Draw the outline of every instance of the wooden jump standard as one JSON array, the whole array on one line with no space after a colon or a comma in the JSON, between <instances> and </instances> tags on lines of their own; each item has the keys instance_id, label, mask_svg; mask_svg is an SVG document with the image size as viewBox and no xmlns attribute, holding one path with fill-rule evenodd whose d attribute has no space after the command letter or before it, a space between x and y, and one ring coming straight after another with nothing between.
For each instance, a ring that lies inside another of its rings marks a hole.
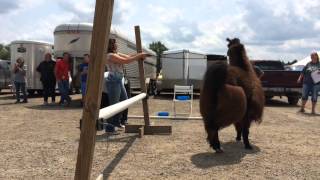
<instances>
[{"instance_id":1,"label":"wooden jump standard","mask_svg":"<svg viewBox=\"0 0 320 180\"><path fill-rule=\"evenodd\" d=\"M81 130L77 159L75 175L74 180L89 180L90 178L96 138L96 120L98 117L99 110L101 97L102 85L103 74L105 65L106 51L107 49L112 17L114 2L114 0L96 0L93 28L91 46L90 52L91 60L89 67L87 85L87 90L85 103L84 105L82 119L83 127Z\"/></svg>"},{"instance_id":2,"label":"wooden jump standard","mask_svg":"<svg viewBox=\"0 0 320 180\"><path fill-rule=\"evenodd\" d=\"M88 180L90 179L96 136L96 121L99 117L108 118L133 104L139 100L143 99L143 108L145 125L127 125L125 132L130 133L139 133L141 138L145 134L171 134L172 131L171 126L150 126L148 107L146 96L146 90L144 74L143 61L139 61L140 81L141 89L143 93L127 100L103 109L99 112L101 96L103 74L105 65L106 51L108 47L107 43L109 38L114 2L114 0L96 0L95 12L91 45L90 53L91 57L91 61L89 66L87 88L86 98L83 110L83 127L81 131L77 159L75 175L74 180ZM137 51L142 53L142 47L141 43L140 30L137 25L135 29L137 45Z\"/></svg>"},{"instance_id":3,"label":"wooden jump standard","mask_svg":"<svg viewBox=\"0 0 320 180\"><path fill-rule=\"evenodd\" d=\"M145 134L147 135L154 134L171 134L172 130L171 126L150 126L148 103L148 102L146 98L145 97L142 101L143 107L144 119L145 125L126 125L125 130L126 133L139 133L140 137ZM140 85L142 93L146 93L145 75L144 70L144 65L143 61L138 61L139 67ZM140 28L139 26L135 26L135 31L136 43L137 51L138 53L142 52L142 48L141 37Z\"/></svg>"}]
</instances>

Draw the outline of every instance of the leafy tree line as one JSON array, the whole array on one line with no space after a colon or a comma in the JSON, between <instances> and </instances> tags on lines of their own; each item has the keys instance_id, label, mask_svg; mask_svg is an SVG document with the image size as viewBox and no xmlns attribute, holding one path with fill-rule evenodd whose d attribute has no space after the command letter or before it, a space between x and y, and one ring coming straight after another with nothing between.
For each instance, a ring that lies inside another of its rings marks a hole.
<instances>
[{"instance_id":1,"label":"leafy tree line","mask_svg":"<svg viewBox=\"0 0 320 180\"><path fill-rule=\"evenodd\" d=\"M0 44L0 59L6 60L10 60L10 46L8 45Z\"/></svg>"},{"instance_id":2,"label":"leafy tree line","mask_svg":"<svg viewBox=\"0 0 320 180\"><path fill-rule=\"evenodd\" d=\"M149 45L149 49L153 50L156 53L157 57L157 65L156 63L157 70L157 74L159 73L162 67L161 56L162 55L164 51L168 50L168 48L160 41L156 41L158 42L153 42L150 44Z\"/></svg>"}]
</instances>

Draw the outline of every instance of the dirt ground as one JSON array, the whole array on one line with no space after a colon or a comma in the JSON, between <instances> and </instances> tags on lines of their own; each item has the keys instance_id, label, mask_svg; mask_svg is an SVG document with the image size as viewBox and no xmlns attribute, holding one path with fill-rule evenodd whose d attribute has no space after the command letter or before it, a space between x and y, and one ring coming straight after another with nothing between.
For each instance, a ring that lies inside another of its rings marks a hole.
<instances>
[{"instance_id":1,"label":"dirt ground","mask_svg":"<svg viewBox=\"0 0 320 180\"><path fill-rule=\"evenodd\" d=\"M221 131L220 136L225 154L215 154L206 142L202 120L152 120L152 124L160 124L173 125L173 135L144 136L141 140L134 134L122 134L115 136L108 136L98 131L95 150L92 173L93 180L102 172L105 179L245 179L320 179L320 116L312 116L308 114L297 113L299 106L288 106L284 101L278 99L268 102L262 124L252 126L250 138L255 150L244 150L242 143L235 142L235 132L232 126ZM13 104L12 94L4 93L0 97L0 179L73 179L75 168L79 136L78 126L82 111L79 105L79 95L73 96L74 101L70 107L65 108L54 105L43 106L41 97L30 98L28 104ZM154 115L160 111L167 111L172 112L172 101L170 96L162 96L149 99L150 115ZM130 115L142 115L142 106L140 102L129 109ZM199 116L198 99L194 99L193 116ZM143 123L139 120L128 119L130 124ZM182 110L186 110L185 107L178 106ZM318 104L318 112L320 112L320 104ZM310 112L310 106L306 112Z\"/></svg>"}]
</instances>

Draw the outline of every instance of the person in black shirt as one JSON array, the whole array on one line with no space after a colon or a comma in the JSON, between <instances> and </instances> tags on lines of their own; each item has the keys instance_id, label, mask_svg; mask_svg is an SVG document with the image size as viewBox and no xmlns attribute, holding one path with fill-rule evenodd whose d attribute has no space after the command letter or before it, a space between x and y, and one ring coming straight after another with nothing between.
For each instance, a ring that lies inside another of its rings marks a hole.
<instances>
[{"instance_id":1,"label":"person in black shirt","mask_svg":"<svg viewBox=\"0 0 320 180\"><path fill-rule=\"evenodd\" d=\"M44 106L48 104L48 97L51 96L52 98L52 103L55 103L55 92L56 80L54 72L56 62L52 60L52 57L50 53L47 53L45 56L45 60L40 63L36 70L41 74L40 82L41 80L43 87Z\"/></svg>"}]
</instances>

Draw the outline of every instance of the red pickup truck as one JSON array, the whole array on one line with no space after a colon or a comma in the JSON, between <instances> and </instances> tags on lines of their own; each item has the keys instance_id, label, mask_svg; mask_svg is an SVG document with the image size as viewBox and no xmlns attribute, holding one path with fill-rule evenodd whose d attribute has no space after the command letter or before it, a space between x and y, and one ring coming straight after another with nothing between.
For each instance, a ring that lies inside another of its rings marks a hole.
<instances>
[{"instance_id":1,"label":"red pickup truck","mask_svg":"<svg viewBox=\"0 0 320 180\"><path fill-rule=\"evenodd\" d=\"M280 61L266 60L255 60L251 62L256 66L260 68L264 73L262 77L261 78L262 85L265 93L266 99L267 101L275 96L280 96L281 99L283 97L281 96L286 96L288 100L288 103L292 105L296 105L298 103L299 99L301 96L302 84L296 82L300 74L300 71L298 71L286 70L284 66Z\"/></svg>"}]
</instances>

